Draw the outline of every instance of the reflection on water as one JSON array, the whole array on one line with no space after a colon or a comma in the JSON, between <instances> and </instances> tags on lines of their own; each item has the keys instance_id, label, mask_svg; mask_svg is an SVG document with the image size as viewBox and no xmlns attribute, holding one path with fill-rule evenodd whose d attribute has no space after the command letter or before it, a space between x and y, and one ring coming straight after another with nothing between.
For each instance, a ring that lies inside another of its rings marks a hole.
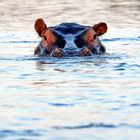
<instances>
[{"instance_id":1,"label":"reflection on water","mask_svg":"<svg viewBox=\"0 0 140 140\"><path fill-rule=\"evenodd\" d=\"M33 31L33 25L35 20L39 17L41 17L45 19L49 26L55 25L62 22L67 21L82 23L90 25L97 23L95 22L105 21L109 24L110 28L112 26L116 26L125 28L130 27L139 27L140 15L139 16L140 10L140 4L139 0L128 0L130 1L124 0L83 0L82 2L79 0L73 1L75 0L70 0L66 1L62 0L56 1L58 0L44 1L37 0L29 1L25 0L24 2L21 0L9 1L11 0L1 0L0 3L0 17L1 15L0 24L0 30L4 32L7 31L16 31L14 30L23 31Z\"/></svg>"},{"instance_id":2,"label":"reflection on water","mask_svg":"<svg viewBox=\"0 0 140 140\"><path fill-rule=\"evenodd\" d=\"M78 1L70 0L66 1L62 0L41 1L37 0L27 1L17 0L13 1L7 0L0 0L0 49L0 81L1 85L0 92L0 139L5 140L19 140L23 139L30 140L75 140L79 139L83 140L104 139L133 139L138 140L140 136L139 132L140 128L140 97L139 93L140 77L140 32L139 27L140 15L140 5L139 0L88 0ZM33 28L34 22L39 17L43 17L50 27L64 21L71 21L91 25L97 22L103 21L108 23L109 28L108 33L101 38L107 49L107 54L87 57L83 57L47 58L43 57L41 58L33 56L33 51L39 40Z\"/></svg>"}]
</instances>

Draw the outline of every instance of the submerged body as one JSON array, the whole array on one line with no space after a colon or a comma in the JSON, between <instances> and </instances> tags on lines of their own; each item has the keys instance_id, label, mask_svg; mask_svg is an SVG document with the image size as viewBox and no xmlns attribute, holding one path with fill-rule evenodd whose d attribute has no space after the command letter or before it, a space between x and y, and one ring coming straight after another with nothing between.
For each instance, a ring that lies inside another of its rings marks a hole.
<instances>
[{"instance_id":1,"label":"submerged body","mask_svg":"<svg viewBox=\"0 0 140 140\"><path fill-rule=\"evenodd\" d=\"M99 38L100 35L104 34L107 30L107 26L106 24L102 22L95 25L93 27L81 25L76 23L61 23L60 25L52 27L47 28L46 24L44 23L43 19L37 19L35 23L35 29L40 37L42 37L42 39L34 51L34 54L40 56L52 56L56 57L71 56L89 56L93 54L96 54L105 53L106 50L104 46L101 42Z\"/></svg>"}]
</instances>

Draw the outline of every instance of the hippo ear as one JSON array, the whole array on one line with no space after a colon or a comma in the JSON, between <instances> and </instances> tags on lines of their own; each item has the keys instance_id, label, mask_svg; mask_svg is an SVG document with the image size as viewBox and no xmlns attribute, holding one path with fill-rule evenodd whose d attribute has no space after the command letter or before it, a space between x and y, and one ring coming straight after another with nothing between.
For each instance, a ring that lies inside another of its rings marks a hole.
<instances>
[{"instance_id":1,"label":"hippo ear","mask_svg":"<svg viewBox=\"0 0 140 140\"><path fill-rule=\"evenodd\" d=\"M39 36L41 36L41 38L43 34L47 29L47 27L43 19L39 18L41 19L37 19L35 23L34 27Z\"/></svg>"},{"instance_id":2,"label":"hippo ear","mask_svg":"<svg viewBox=\"0 0 140 140\"><path fill-rule=\"evenodd\" d=\"M93 27L94 31L98 34L96 35L101 35L105 33L106 33L107 29L107 24L103 22L101 22L99 23L94 25Z\"/></svg>"}]
</instances>

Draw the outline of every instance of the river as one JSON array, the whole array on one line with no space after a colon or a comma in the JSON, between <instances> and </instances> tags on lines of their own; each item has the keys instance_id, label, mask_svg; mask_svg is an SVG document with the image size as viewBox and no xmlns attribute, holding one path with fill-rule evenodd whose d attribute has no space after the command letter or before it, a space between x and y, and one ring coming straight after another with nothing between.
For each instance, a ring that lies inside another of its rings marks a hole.
<instances>
[{"instance_id":1,"label":"river","mask_svg":"<svg viewBox=\"0 0 140 140\"><path fill-rule=\"evenodd\" d=\"M45 1L37 0L13 0L0 0L0 63L0 138L2 140L87 140L107 140L111 139L116 140L140 140L140 4L139 0L82 0L84 1L76 0L43 0ZM107 50L106 54L87 57L73 57L55 58L35 57L33 54L34 49L40 40L34 29L34 23L36 19L42 17L49 26L54 26L63 22L75 22L86 25L93 25L99 22L106 22L108 26L108 30L106 34L100 37Z\"/></svg>"}]
</instances>

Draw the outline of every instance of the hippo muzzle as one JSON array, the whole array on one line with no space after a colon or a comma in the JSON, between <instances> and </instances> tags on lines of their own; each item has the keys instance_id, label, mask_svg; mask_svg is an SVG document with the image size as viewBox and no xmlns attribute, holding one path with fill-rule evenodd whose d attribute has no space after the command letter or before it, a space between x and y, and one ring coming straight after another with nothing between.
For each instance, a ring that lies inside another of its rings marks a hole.
<instances>
[{"instance_id":1,"label":"hippo muzzle","mask_svg":"<svg viewBox=\"0 0 140 140\"><path fill-rule=\"evenodd\" d=\"M80 56L88 56L92 55L92 54L91 50L86 47L82 49L79 49L75 50L77 49L72 50L68 50L56 48L53 52L52 50L52 54L49 56L58 57L65 57L63 56L67 57Z\"/></svg>"},{"instance_id":2,"label":"hippo muzzle","mask_svg":"<svg viewBox=\"0 0 140 140\"><path fill-rule=\"evenodd\" d=\"M69 56L67 57L78 56L88 56L96 54L105 53L105 48L98 37L103 34L107 31L107 26L106 24L102 22L97 24L92 27L88 26L84 26L79 24L73 23L63 23L57 26L47 28L46 24L44 23L43 19L37 19L35 23L35 29L40 37L42 37L42 39L38 46L35 49L34 54L40 56L45 56L60 57Z\"/></svg>"}]
</instances>

